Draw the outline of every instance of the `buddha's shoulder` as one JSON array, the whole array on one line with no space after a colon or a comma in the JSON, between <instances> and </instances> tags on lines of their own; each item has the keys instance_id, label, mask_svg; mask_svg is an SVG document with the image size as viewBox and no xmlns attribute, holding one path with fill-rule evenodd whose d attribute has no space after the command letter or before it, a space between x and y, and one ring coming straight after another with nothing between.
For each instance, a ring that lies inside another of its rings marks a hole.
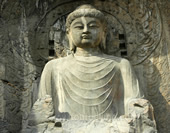
<instances>
[{"instance_id":1,"label":"buddha's shoulder","mask_svg":"<svg viewBox=\"0 0 170 133\"><path fill-rule=\"evenodd\" d=\"M45 66L45 68L49 68L53 69L55 66L55 70L57 68L60 68L64 66L68 63L68 60L72 57L69 56L64 57L55 59L54 59L48 62Z\"/></svg>"},{"instance_id":2,"label":"buddha's shoulder","mask_svg":"<svg viewBox=\"0 0 170 133\"><path fill-rule=\"evenodd\" d=\"M115 64L116 63L120 65L130 65L130 63L127 59L115 56L111 55L107 55L105 54L102 56L108 60L112 60Z\"/></svg>"}]
</instances>

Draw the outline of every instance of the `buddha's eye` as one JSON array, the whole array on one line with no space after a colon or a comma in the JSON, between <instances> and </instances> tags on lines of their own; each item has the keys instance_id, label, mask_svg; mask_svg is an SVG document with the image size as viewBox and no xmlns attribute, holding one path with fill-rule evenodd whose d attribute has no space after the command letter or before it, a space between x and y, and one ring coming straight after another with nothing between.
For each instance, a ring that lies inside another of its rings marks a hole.
<instances>
[{"instance_id":1,"label":"buddha's eye","mask_svg":"<svg viewBox=\"0 0 170 133\"><path fill-rule=\"evenodd\" d=\"M92 28L97 28L100 27L96 24L89 24L89 27Z\"/></svg>"},{"instance_id":2,"label":"buddha's eye","mask_svg":"<svg viewBox=\"0 0 170 133\"><path fill-rule=\"evenodd\" d=\"M85 28L81 25L78 25L73 27L76 29L81 29Z\"/></svg>"}]
</instances>

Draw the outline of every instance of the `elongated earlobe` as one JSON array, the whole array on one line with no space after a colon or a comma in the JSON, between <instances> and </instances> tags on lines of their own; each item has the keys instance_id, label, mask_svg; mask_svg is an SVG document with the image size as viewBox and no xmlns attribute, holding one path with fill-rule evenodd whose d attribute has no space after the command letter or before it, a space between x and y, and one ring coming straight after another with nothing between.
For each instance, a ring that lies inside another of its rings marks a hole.
<instances>
[{"instance_id":1,"label":"elongated earlobe","mask_svg":"<svg viewBox=\"0 0 170 133\"><path fill-rule=\"evenodd\" d=\"M106 36L104 34L102 37L102 46L105 51L106 49Z\"/></svg>"},{"instance_id":2,"label":"elongated earlobe","mask_svg":"<svg viewBox=\"0 0 170 133\"><path fill-rule=\"evenodd\" d=\"M76 48L73 42L71 35L69 33L69 29L67 27L66 32L69 42L69 46L71 53L75 53L75 50Z\"/></svg>"},{"instance_id":3,"label":"elongated earlobe","mask_svg":"<svg viewBox=\"0 0 170 133\"><path fill-rule=\"evenodd\" d=\"M101 42L100 45L101 49L106 50L106 36L105 31L102 36Z\"/></svg>"},{"instance_id":4,"label":"elongated earlobe","mask_svg":"<svg viewBox=\"0 0 170 133\"><path fill-rule=\"evenodd\" d=\"M74 53L76 48L74 44L73 45L73 41L69 38L69 41L70 51Z\"/></svg>"}]
</instances>

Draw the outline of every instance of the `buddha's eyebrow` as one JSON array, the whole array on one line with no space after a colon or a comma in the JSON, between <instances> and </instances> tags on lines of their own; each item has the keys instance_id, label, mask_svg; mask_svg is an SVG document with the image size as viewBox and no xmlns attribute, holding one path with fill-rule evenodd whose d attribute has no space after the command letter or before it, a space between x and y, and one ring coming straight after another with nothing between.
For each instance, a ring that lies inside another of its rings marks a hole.
<instances>
[{"instance_id":1,"label":"buddha's eyebrow","mask_svg":"<svg viewBox=\"0 0 170 133\"><path fill-rule=\"evenodd\" d=\"M77 22L73 23L73 25L81 24L82 26L82 22Z\"/></svg>"},{"instance_id":2,"label":"buddha's eyebrow","mask_svg":"<svg viewBox=\"0 0 170 133\"><path fill-rule=\"evenodd\" d=\"M94 24L98 24L99 23L95 21L91 21L87 23L89 24L94 23Z\"/></svg>"}]
</instances>

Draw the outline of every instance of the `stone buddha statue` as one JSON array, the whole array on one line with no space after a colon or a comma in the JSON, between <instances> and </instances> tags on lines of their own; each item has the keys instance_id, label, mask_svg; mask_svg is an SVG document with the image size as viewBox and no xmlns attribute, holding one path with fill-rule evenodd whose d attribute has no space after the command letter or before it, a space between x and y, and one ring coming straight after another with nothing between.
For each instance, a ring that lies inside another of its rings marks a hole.
<instances>
[{"instance_id":1,"label":"stone buddha statue","mask_svg":"<svg viewBox=\"0 0 170 133\"><path fill-rule=\"evenodd\" d=\"M66 26L67 28L66 32L68 37L70 46L71 54L66 57L57 59L50 61L46 64L42 74L40 83L39 92L39 98L42 98L49 94L52 99L56 118L63 117L74 119L89 118L91 119L96 118L110 118L117 117L123 115L128 114L128 107L131 101L135 100L141 97L141 93L139 87L138 81L132 68L128 60L121 58L104 54L102 51L106 48L106 37L107 27L105 18L103 13L90 5L82 5L74 11L68 15L66 22ZM61 114L68 113L70 117L67 117Z\"/></svg>"},{"instance_id":2,"label":"stone buddha statue","mask_svg":"<svg viewBox=\"0 0 170 133\"><path fill-rule=\"evenodd\" d=\"M38 99L35 103L28 118L28 126L26 123L23 129L23 133L51 132L50 133L56 132L83 133L107 133L105 132L112 133L156 133L156 127L154 122L153 111L152 107L148 101L140 98L144 95L142 95L139 88L139 84L134 72L128 60L121 58L104 54L102 51L106 48L106 34L107 30L106 25L106 21L103 13L90 5L82 5L68 15L66 22L67 30L67 36L68 36L71 54L66 57L52 60L46 64L42 74L39 89Z\"/></svg>"}]
</instances>

